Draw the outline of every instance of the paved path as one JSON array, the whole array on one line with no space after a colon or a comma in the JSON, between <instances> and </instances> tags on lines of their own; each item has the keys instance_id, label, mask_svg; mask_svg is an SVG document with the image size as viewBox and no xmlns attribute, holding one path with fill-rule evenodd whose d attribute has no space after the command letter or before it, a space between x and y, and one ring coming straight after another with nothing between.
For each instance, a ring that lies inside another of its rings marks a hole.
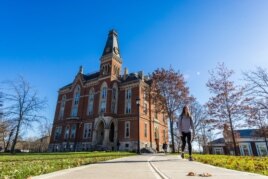
<instances>
[{"instance_id":1,"label":"paved path","mask_svg":"<svg viewBox=\"0 0 268 179\"><path fill-rule=\"evenodd\" d=\"M203 178L199 176L186 176L188 172L193 172L198 174L203 173L209 173L213 175L207 178L214 179L224 179L228 178L237 179L268 179L268 177L260 175L244 172L235 171L221 168L199 163L200 162L191 162L185 159L182 159L174 155L170 155L157 154L153 155L143 155L121 158L95 164L88 165L70 169L60 171L48 174L35 177L33 179L91 179L104 179L109 178L118 179L122 178L123 179L173 179Z\"/></svg>"}]
</instances>

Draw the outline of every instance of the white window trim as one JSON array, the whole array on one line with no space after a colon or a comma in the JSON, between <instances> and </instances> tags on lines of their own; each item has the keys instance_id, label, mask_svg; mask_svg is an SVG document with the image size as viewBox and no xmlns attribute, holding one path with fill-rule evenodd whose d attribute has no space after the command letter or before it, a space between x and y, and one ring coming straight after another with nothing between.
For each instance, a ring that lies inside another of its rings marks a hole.
<instances>
[{"instance_id":1,"label":"white window trim","mask_svg":"<svg viewBox=\"0 0 268 179\"><path fill-rule=\"evenodd\" d=\"M148 138L148 123L146 121L144 124L144 137L147 138ZM146 135L145 136L145 134L146 134Z\"/></svg>"},{"instance_id":2,"label":"white window trim","mask_svg":"<svg viewBox=\"0 0 268 179\"><path fill-rule=\"evenodd\" d=\"M148 105L147 101L144 100L143 105L143 113L147 115L148 113Z\"/></svg>"},{"instance_id":3,"label":"white window trim","mask_svg":"<svg viewBox=\"0 0 268 179\"><path fill-rule=\"evenodd\" d=\"M132 100L131 101L132 97L132 89L130 88L126 88L125 93L125 109L124 107L125 111L124 109L125 114L131 114L132 108L131 104ZM130 90L130 98L126 98L128 97L128 93Z\"/></svg>"},{"instance_id":4,"label":"white window trim","mask_svg":"<svg viewBox=\"0 0 268 179\"><path fill-rule=\"evenodd\" d=\"M268 150L265 142L256 142L255 145L257 150L258 156L263 156L260 151L259 145L260 146L262 145L265 146L266 152L266 154L268 154Z\"/></svg>"},{"instance_id":5,"label":"white window trim","mask_svg":"<svg viewBox=\"0 0 268 179\"><path fill-rule=\"evenodd\" d=\"M54 141L55 140L59 140L60 137L62 132L62 126L57 126L55 129ZM59 137L58 135L56 135L58 130L60 131L59 133ZM59 129L60 129L61 130L59 130ZM58 136L58 137L57 138L57 136Z\"/></svg>"},{"instance_id":6,"label":"white window trim","mask_svg":"<svg viewBox=\"0 0 268 179\"><path fill-rule=\"evenodd\" d=\"M118 97L118 87L116 83L114 83L112 90L112 94L111 99L112 97L111 104L112 102L111 107L111 112L116 114L117 113L117 109ZM115 90L116 95L115 93L115 99L113 98L114 96L113 92L114 94L114 92L114 88ZM114 102L114 106L113 105ZM114 107L114 109L112 108Z\"/></svg>"},{"instance_id":7,"label":"white window trim","mask_svg":"<svg viewBox=\"0 0 268 179\"><path fill-rule=\"evenodd\" d=\"M108 90L107 83L105 82L103 82L100 89L100 94L99 98L100 96L99 101L99 113L105 113L107 109L107 102ZM105 99L102 99L103 88L105 87L106 89L106 94ZM103 101L105 104L105 110L103 111L101 111L102 103Z\"/></svg>"},{"instance_id":8,"label":"white window trim","mask_svg":"<svg viewBox=\"0 0 268 179\"><path fill-rule=\"evenodd\" d=\"M77 127L74 123L72 126L71 124L70 133L70 139L75 139L76 137L76 133ZM74 136L72 138L73 130L73 126L75 126L75 127L74 130L75 128L74 132Z\"/></svg>"},{"instance_id":9,"label":"white window trim","mask_svg":"<svg viewBox=\"0 0 268 179\"><path fill-rule=\"evenodd\" d=\"M59 120L62 120L64 116L64 112L66 103L66 95L63 95L62 98L60 105Z\"/></svg>"},{"instance_id":10,"label":"white window trim","mask_svg":"<svg viewBox=\"0 0 268 179\"><path fill-rule=\"evenodd\" d=\"M70 137L70 126L66 126L64 132L64 139L69 139ZM68 136L66 135L67 131L68 128Z\"/></svg>"},{"instance_id":11,"label":"white window trim","mask_svg":"<svg viewBox=\"0 0 268 179\"><path fill-rule=\"evenodd\" d=\"M92 115L94 112L94 102L95 96L93 87L91 90L90 88L88 99L88 104L87 113L88 115ZM91 104L92 106L92 112L90 112ZM93 99L92 100L94 101L91 101L91 96L93 96ZM90 103L92 102L92 104Z\"/></svg>"},{"instance_id":12,"label":"white window trim","mask_svg":"<svg viewBox=\"0 0 268 179\"><path fill-rule=\"evenodd\" d=\"M249 156L250 156L254 155L252 153L251 144L249 143L239 143L239 146L241 155L245 156L244 151L242 146L247 146L247 148L249 152Z\"/></svg>"},{"instance_id":13,"label":"white window trim","mask_svg":"<svg viewBox=\"0 0 268 179\"><path fill-rule=\"evenodd\" d=\"M71 116L73 117L77 117L78 115L79 104L81 92L81 87L78 85L77 85L74 91L73 98L72 108L71 112ZM79 92L78 102L79 103L75 104L76 96L77 92ZM76 111L73 110L77 109L76 110ZM73 113L76 112L76 114Z\"/></svg>"},{"instance_id":14,"label":"white window trim","mask_svg":"<svg viewBox=\"0 0 268 179\"><path fill-rule=\"evenodd\" d=\"M224 154L223 149L222 147L213 147L213 154L217 154L216 151L217 150L221 151L220 152L220 154Z\"/></svg>"},{"instance_id":15,"label":"white window trim","mask_svg":"<svg viewBox=\"0 0 268 179\"><path fill-rule=\"evenodd\" d=\"M87 139L91 138L92 134L92 123L86 123L84 124L83 133L83 139ZM86 126L88 126L87 130L85 130L86 128ZM90 129L90 136L88 133ZM86 137L85 138L85 133L87 133Z\"/></svg>"}]
</instances>

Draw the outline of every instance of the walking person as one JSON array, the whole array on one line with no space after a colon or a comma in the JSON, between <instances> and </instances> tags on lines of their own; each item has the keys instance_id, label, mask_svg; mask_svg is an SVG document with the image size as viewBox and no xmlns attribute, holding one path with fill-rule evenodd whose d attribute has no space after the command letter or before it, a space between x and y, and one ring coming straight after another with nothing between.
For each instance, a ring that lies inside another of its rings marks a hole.
<instances>
[{"instance_id":1,"label":"walking person","mask_svg":"<svg viewBox=\"0 0 268 179\"><path fill-rule=\"evenodd\" d=\"M178 121L177 120L177 124L181 138L182 142L181 155L182 158L184 158L184 152L186 144L186 140L187 142L189 154L189 161L193 161L192 154L192 147L191 143L193 139L194 133L195 132L194 127L193 121L189 110L188 106L184 106L181 114ZM192 132L191 134L191 130L192 128Z\"/></svg>"},{"instance_id":2,"label":"walking person","mask_svg":"<svg viewBox=\"0 0 268 179\"><path fill-rule=\"evenodd\" d=\"M117 139L117 151L119 151L120 145L119 139Z\"/></svg>"},{"instance_id":3,"label":"walking person","mask_svg":"<svg viewBox=\"0 0 268 179\"><path fill-rule=\"evenodd\" d=\"M164 151L165 155L167 152L167 145L165 141L162 147Z\"/></svg>"}]
</instances>

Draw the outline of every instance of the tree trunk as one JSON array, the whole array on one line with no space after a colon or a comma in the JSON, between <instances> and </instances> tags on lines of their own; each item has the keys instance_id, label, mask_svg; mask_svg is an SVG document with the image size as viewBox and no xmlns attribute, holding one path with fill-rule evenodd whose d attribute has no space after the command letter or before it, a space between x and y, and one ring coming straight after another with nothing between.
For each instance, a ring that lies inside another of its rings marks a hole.
<instances>
[{"instance_id":1,"label":"tree trunk","mask_svg":"<svg viewBox=\"0 0 268 179\"><path fill-rule=\"evenodd\" d=\"M11 149L11 153L14 154L15 152L15 147L16 145L19 132L21 121L22 120L19 120L16 131L14 140L13 141Z\"/></svg>"},{"instance_id":2,"label":"tree trunk","mask_svg":"<svg viewBox=\"0 0 268 179\"><path fill-rule=\"evenodd\" d=\"M3 141L2 139L3 144L3 148L4 150L6 145L5 138L5 132L2 133L3 137Z\"/></svg>"},{"instance_id":3,"label":"tree trunk","mask_svg":"<svg viewBox=\"0 0 268 179\"><path fill-rule=\"evenodd\" d=\"M233 128L232 121L230 114L229 112L229 119L231 131L232 134L233 144L235 155L238 156L238 153L236 145L235 136Z\"/></svg>"},{"instance_id":4,"label":"tree trunk","mask_svg":"<svg viewBox=\"0 0 268 179\"><path fill-rule=\"evenodd\" d=\"M15 128L12 128L9 134L9 136L4 150L6 152L7 151L10 144L11 139L13 135Z\"/></svg>"},{"instance_id":5,"label":"tree trunk","mask_svg":"<svg viewBox=\"0 0 268 179\"><path fill-rule=\"evenodd\" d=\"M172 149L172 153L175 153L175 148L174 135L173 124L173 120L174 119L170 118L170 129L171 135Z\"/></svg>"},{"instance_id":6,"label":"tree trunk","mask_svg":"<svg viewBox=\"0 0 268 179\"><path fill-rule=\"evenodd\" d=\"M263 131L262 131L264 139L266 144L266 148L268 149L268 144L266 132L265 128L263 128Z\"/></svg>"}]
</instances>

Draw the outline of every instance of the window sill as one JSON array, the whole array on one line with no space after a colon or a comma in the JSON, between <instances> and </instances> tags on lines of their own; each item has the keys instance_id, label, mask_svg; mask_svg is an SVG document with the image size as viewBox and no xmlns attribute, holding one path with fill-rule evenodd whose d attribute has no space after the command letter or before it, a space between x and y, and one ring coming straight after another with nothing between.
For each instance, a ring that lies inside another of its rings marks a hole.
<instances>
[{"instance_id":1,"label":"window sill","mask_svg":"<svg viewBox=\"0 0 268 179\"><path fill-rule=\"evenodd\" d=\"M77 116L71 116L65 119L68 119L66 120L77 119L75 120L81 119Z\"/></svg>"}]
</instances>

